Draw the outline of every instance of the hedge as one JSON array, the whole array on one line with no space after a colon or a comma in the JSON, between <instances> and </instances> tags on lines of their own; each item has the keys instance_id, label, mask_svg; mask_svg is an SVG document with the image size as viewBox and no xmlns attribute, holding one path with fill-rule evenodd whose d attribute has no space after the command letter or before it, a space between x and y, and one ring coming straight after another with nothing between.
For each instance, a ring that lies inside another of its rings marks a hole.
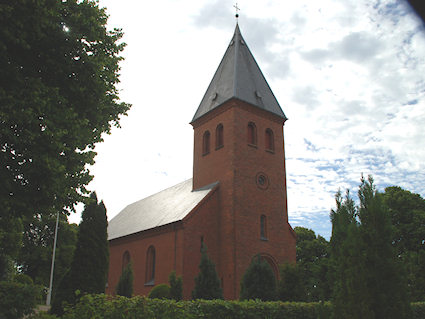
<instances>
[{"instance_id":1,"label":"hedge","mask_svg":"<svg viewBox=\"0 0 425 319\"><path fill-rule=\"evenodd\" d=\"M330 302L313 302L309 303L299 302L263 302L259 300L238 301L210 300L178 301L162 299L152 299L138 296L131 298L119 296L102 295L86 295L81 298L79 302L74 308L66 309L66 312L62 319L139 319L152 319L156 318L167 319L214 319L218 318L225 319L255 319L259 318L276 319L323 319L332 318L332 307ZM418 319L425 318L425 302L412 303L413 319Z\"/></svg>"},{"instance_id":2,"label":"hedge","mask_svg":"<svg viewBox=\"0 0 425 319\"><path fill-rule=\"evenodd\" d=\"M149 319L153 318L174 319L195 319L199 318L210 319L222 318L223 319L248 319L267 318L271 319L275 318L296 319L300 318L307 319L329 318L331 311L330 303L302 303L280 302L263 302L259 300L239 301L209 300L179 301L160 299L152 299L138 296L131 298L119 296L114 297L102 294L100 295L89 295L83 296L75 307L67 309L63 319L107 319L118 318Z\"/></svg>"}]
</instances>

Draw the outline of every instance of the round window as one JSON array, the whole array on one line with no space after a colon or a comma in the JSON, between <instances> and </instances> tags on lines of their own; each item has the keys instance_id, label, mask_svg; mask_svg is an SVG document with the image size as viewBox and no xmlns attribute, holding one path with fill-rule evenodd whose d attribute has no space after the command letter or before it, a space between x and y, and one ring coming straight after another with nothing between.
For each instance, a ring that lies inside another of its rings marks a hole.
<instances>
[{"instance_id":1,"label":"round window","mask_svg":"<svg viewBox=\"0 0 425 319\"><path fill-rule=\"evenodd\" d=\"M257 186L261 189L267 189L269 185L269 180L266 174L261 172L256 175L256 182Z\"/></svg>"}]
</instances>

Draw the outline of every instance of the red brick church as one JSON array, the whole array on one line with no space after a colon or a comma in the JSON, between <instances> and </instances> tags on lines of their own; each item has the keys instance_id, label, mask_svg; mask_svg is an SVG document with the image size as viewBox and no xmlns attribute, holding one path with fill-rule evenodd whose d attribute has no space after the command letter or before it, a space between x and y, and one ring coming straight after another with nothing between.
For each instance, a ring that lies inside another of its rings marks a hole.
<instances>
[{"instance_id":1,"label":"red brick church","mask_svg":"<svg viewBox=\"0 0 425 319\"><path fill-rule=\"evenodd\" d=\"M146 296L154 285L167 282L171 270L183 276L183 293L188 300L194 287L194 277L198 274L202 243L207 245L209 256L215 264L226 299L235 299L239 297L240 282L244 273L254 256L260 254L272 267L277 278L279 264L296 261L295 234L288 222L286 177L283 128L286 117L243 38L237 25L233 36L221 62L191 122L194 130L194 149L193 178L129 205L109 222L108 232L110 247L110 263L107 293L113 294L124 266L131 260L134 273L134 294Z\"/></svg>"}]
</instances>

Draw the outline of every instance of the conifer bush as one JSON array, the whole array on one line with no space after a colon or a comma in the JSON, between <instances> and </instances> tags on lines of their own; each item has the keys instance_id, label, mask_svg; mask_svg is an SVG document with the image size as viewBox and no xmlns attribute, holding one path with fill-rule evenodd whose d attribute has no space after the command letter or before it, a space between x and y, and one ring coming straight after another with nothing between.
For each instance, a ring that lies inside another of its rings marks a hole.
<instances>
[{"instance_id":1,"label":"conifer bush","mask_svg":"<svg viewBox=\"0 0 425 319\"><path fill-rule=\"evenodd\" d=\"M130 262L124 268L121 275L119 279L119 281L115 289L116 290L116 294L121 296L128 297L128 298L132 297L133 291L133 279L134 277L132 267L132 263Z\"/></svg>"},{"instance_id":2,"label":"conifer bush","mask_svg":"<svg viewBox=\"0 0 425 319\"><path fill-rule=\"evenodd\" d=\"M182 285L183 285L182 277L180 276L177 277L175 271L172 271L169 276L170 294L170 298L179 301L183 298L183 289Z\"/></svg>"},{"instance_id":3,"label":"conifer bush","mask_svg":"<svg viewBox=\"0 0 425 319\"><path fill-rule=\"evenodd\" d=\"M195 287L192 293L192 299L223 299L223 294L222 289L220 285L220 280L216 271L214 263L210 259L207 254L207 249L204 244L201 250L201 259L199 267L200 272L196 278L195 276Z\"/></svg>"},{"instance_id":4,"label":"conifer bush","mask_svg":"<svg viewBox=\"0 0 425 319\"><path fill-rule=\"evenodd\" d=\"M90 200L82 213L82 220L79 226L77 243L70 269L61 281L53 298L51 313L58 315L62 315L64 302L72 305L77 301L76 293L78 290L81 294L90 293L103 293L105 289L109 264L109 245L107 239L107 228L108 224L105 205L102 202L98 203L96 194L93 192L90 197Z\"/></svg>"},{"instance_id":5,"label":"conifer bush","mask_svg":"<svg viewBox=\"0 0 425 319\"><path fill-rule=\"evenodd\" d=\"M253 260L246 271L242 279L241 284L240 300L253 299L259 299L265 301L269 301L276 300L276 281L275 276L272 269L270 265L258 255Z\"/></svg>"}]
</instances>

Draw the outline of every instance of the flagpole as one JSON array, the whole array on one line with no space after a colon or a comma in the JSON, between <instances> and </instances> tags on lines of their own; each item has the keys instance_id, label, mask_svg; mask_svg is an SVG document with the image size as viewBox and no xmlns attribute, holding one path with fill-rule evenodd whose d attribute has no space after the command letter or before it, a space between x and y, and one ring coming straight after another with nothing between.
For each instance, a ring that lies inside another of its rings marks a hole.
<instances>
[{"instance_id":1,"label":"flagpole","mask_svg":"<svg viewBox=\"0 0 425 319\"><path fill-rule=\"evenodd\" d=\"M49 289L47 294L46 303L47 306L50 306L51 302L52 287L53 279L54 268L55 258L56 246L58 229L59 213L59 211L57 214L55 232L54 243L53 247L53 251L51 267L50 280Z\"/></svg>"}]
</instances>

